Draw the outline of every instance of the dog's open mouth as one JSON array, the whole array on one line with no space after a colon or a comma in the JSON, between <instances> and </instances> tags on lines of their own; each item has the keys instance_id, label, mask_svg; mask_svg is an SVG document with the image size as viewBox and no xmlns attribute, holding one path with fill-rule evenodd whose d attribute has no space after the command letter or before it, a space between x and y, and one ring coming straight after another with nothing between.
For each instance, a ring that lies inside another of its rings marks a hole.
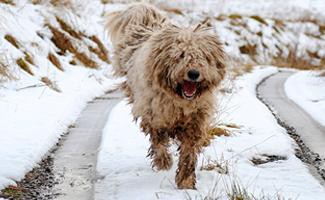
<instances>
[{"instance_id":1,"label":"dog's open mouth","mask_svg":"<svg viewBox=\"0 0 325 200\"><path fill-rule=\"evenodd\" d=\"M187 81L185 80L181 85L180 83L181 94L183 97L184 98L188 100L191 100L196 96L199 85L199 83L197 82Z\"/></svg>"}]
</instances>

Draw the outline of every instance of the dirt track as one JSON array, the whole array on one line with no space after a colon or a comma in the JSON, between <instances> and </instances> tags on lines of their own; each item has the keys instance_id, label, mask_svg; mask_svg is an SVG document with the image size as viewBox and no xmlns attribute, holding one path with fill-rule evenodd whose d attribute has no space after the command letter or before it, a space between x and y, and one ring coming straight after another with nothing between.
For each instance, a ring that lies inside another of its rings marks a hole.
<instances>
[{"instance_id":1,"label":"dirt track","mask_svg":"<svg viewBox=\"0 0 325 200\"><path fill-rule=\"evenodd\" d=\"M285 128L290 136L295 140L297 144L296 155L303 161L311 166L310 169L312 174L325 186L325 173L325 127L323 127L314 120L311 116L286 96L284 89L284 84L287 78L295 72L281 71L268 77L261 82L257 88L257 93L260 100L265 103L277 119L279 124Z\"/></svg>"}]
</instances>

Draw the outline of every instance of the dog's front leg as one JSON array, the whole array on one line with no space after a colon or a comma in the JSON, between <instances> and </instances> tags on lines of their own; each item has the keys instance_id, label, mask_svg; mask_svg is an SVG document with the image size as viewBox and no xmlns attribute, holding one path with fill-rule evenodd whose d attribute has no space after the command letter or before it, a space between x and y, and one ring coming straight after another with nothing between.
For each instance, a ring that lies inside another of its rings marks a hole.
<instances>
[{"instance_id":1,"label":"dog's front leg","mask_svg":"<svg viewBox=\"0 0 325 200\"><path fill-rule=\"evenodd\" d=\"M195 143L189 139L183 138L182 137L181 143L179 149L179 159L177 172L176 177L176 183L179 189L197 189L195 188L196 178L195 169L197 161L198 148L197 148Z\"/></svg>"},{"instance_id":2,"label":"dog's front leg","mask_svg":"<svg viewBox=\"0 0 325 200\"><path fill-rule=\"evenodd\" d=\"M152 159L152 167L157 169L158 170L169 170L171 167L173 162L171 154L168 151L169 141L169 137L167 132L161 129L155 130L156 129L149 131L151 145L148 154Z\"/></svg>"}]
</instances>

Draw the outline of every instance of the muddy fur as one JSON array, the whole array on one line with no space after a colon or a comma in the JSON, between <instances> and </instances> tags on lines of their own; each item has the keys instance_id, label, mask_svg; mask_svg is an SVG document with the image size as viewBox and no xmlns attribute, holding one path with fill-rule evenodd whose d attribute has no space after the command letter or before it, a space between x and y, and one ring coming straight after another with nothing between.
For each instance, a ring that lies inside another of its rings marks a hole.
<instances>
[{"instance_id":1,"label":"muddy fur","mask_svg":"<svg viewBox=\"0 0 325 200\"><path fill-rule=\"evenodd\" d=\"M121 85L132 106L132 112L135 120L140 119L143 132L150 136L151 145L148 154L152 159L152 167L161 170L167 170L171 168L173 161L168 149L171 139L177 140L179 144L179 162L175 180L179 189L195 189L196 178L195 171L198 154L201 150L207 135L207 130L211 124L215 103L214 92L225 75L225 55L218 38L204 23L191 27L179 27L173 24L163 13L153 6L145 4L134 4L125 10L112 13L108 16L107 25L115 51L113 64L116 76L126 77L126 81ZM199 73L199 77L194 81L190 78L189 71L194 70ZM190 93L190 97L186 94Z\"/></svg>"}]
</instances>

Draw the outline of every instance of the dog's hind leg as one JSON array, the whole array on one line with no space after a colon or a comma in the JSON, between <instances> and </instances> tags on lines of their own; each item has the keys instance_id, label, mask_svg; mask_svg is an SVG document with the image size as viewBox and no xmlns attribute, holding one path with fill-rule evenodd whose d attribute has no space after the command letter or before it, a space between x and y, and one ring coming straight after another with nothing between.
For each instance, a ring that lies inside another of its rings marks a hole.
<instances>
[{"instance_id":1,"label":"dog's hind leg","mask_svg":"<svg viewBox=\"0 0 325 200\"><path fill-rule=\"evenodd\" d=\"M152 159L152 167L157 169L158 170L169 170L171 167L173 162L171 154L168 151L169 141L169 137L167 132L163 130L159 129L161 130L154 130L150 131L149 136L150 134L150 139L151 145L148 154Z\"/></svg>"}]
</instances>

